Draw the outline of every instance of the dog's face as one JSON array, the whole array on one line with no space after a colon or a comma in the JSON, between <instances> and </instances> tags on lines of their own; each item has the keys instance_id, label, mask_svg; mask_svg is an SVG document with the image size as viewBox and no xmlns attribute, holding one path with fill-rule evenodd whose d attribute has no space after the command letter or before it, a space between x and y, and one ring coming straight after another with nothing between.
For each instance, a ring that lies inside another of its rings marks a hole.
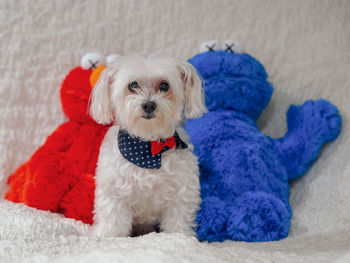
<instances>
[{"instance_id":1,"label":"dog's face","mask_svg":"<svg viewBox=\"0 0 350 263\"><path fill-rule=\"evenodd\" d=\"M134 55L119 57L117 62L106 69L103 73L93 89L91 97L90 110L91 116L99 123L104 124L108 124L116 120L120 126L131 134L140 137L145 140L155 140L172 136L175 130L175 126L181 121L183 109L185 108L184 113L186 118L194 118L199 117L206 111L201 81L195 69L188 62L182 62L169 58L161 58L151 57L145 58Z\"/></svg>"}]
</instances>

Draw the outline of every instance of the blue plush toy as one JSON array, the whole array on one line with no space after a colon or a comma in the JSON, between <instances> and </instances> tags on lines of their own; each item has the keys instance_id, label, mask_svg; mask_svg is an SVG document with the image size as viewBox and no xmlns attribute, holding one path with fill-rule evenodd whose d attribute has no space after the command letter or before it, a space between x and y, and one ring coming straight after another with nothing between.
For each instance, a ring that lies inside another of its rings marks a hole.
<instances>
[{"instance_id":1,"label":"blue plush toy","mask_svg":"<svg viewBox=\"0 0 350 263\"><path fill-rule=\"evenodd\" d=\"M189 60L201 75L205 83L206 105L209 112L199 119L188 121L185 127L190 136L200 163L202 205L197 217L197 232L199 240L218 241L229 240L252 241L269 241L282 239L288 235L292 212L289 203L289 181L303 175L315 160L324 143L335 139L339 133L342 120L337 108L326 100L308 101L300 106L291 106L287 112L288 132L283 138L273 139L260 132L256 124L257 119L270 100L273 90L264 67L255 59L247 54L240 54L222 51L200 53Z\"/></svg>"}]
</instances>

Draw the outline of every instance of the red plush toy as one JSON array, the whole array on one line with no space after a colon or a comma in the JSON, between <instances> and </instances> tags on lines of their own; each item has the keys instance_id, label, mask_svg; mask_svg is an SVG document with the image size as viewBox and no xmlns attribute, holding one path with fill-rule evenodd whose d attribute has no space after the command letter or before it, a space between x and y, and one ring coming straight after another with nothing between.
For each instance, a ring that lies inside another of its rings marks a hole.
<instances>
[{"instance_id":1,"label":"red plush toy","mask_svg":"<svg viewBox=\"0 0 350 263\"><path fill-rule=\"evenodd\" d=\"M78 67L69 72L62 84L60 94L63 110L68 119L68 121L59 126L46 140L44 144L34 153L30 159L19 167L8 179L9 189L5 196L6 199L15 202L21 202L36 208L64 214L65 216L79 220L89 224L93 224L93 208L95 184L94 177L100 146L109 127L96 124L88 114L88 104L90 93L95 82L104 68L101 64L100 54L88 54L82 58L82 67Z\"/></svg>"}]
</instances>

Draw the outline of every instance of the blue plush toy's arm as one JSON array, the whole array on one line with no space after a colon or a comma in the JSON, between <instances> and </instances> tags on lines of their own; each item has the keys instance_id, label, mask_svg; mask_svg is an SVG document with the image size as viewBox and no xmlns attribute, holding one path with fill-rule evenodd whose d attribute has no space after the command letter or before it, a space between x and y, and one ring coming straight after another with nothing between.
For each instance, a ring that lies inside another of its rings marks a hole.
<instances>
[{"instance_id":1,"label":"blue plush toy's arm","mask_svg":"<svg viewBox=\"0 0 350 263\"><path fill-rule=\"evenodd\" d=\"M330 141L334 140L339 134L342 121L337 108L332 104L326 100L321 99L316 101L306 101L303 105L297 106L291 105L287 113L288 131L284 137L275 141L276 146L279 150L282 161L287 168L289 176L289 180L302 176L313 163L320 151L323 144Z\"/></svg>"}]
</instances>

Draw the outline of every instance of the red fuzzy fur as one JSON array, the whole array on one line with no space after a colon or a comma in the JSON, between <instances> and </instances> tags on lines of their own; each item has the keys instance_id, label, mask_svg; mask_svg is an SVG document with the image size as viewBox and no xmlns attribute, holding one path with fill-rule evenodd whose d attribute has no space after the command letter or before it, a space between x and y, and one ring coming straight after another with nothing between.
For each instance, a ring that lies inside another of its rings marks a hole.
<instances>
[{"instance_id":1,"label":"red fuzzy fur","mask_svg":"<svg viewBox=\"0 0 350 263\"><path fill-rule=\"evenodd\" d=\"M68 217L83 221L83 223L93 224L93 208L95 184L94 177L100 146L108 127L99 125L90 118L87 109L91 88L89 80L92 71L77 67L68 74L62 84L60 92L63 110L69 120L61 125L47 138L45 143L36 151L28 161L20 166L9 178L8 183L10 187L4 198L14 202L21 202L36 208L61 213Z\"/></svg>"}]
</instances>

